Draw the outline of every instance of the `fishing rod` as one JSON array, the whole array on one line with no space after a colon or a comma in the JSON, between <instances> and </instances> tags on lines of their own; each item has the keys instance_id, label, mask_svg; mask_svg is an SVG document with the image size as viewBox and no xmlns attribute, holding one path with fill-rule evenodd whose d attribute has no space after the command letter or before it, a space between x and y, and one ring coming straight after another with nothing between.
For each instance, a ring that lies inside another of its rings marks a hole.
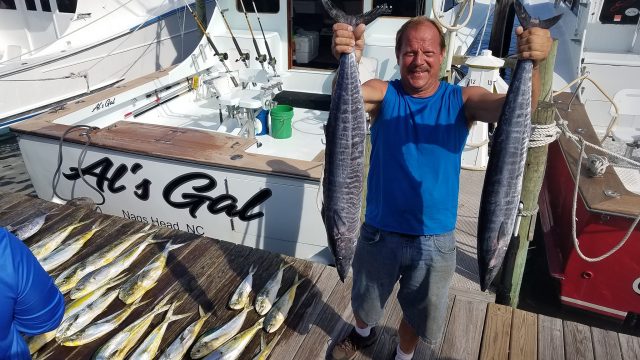
<instances>
[{"instance_id":1,"label":"fishing rod","mask_svg":"<svg viewBox=\"0 0 640 360\"><path fill-rule=\"evenodd\" d=\"M248 28L250 32L257 55L256 59L260 64L263 70L265 70L264 62L266 61L266 55L261 54L259 47L259 46L255 37L244 5L244 0L240 0L245 18L247 22Z\"/></svg>"},{"instance_id":2,"label":"fishing rod","mask_svg":"<svg viewBox=\"0 0 640 360\"><path fill-rule=\"evenodd\" d=\"M212 40L195 12L190 8L189 4L185 2L188 9L194 18L200 30L206 38L209 44L214 52L215 56L217 56L224 67L227 73L229 73L231 80L235 87L239 86L238 82L232 74L231 76L231 71L225 62L228 58L228 53L220 53L214 44Z\"/></svg>"},{"instance_id":3,"label":"fishing rod","mask_svg":"<svg viewBox=\"0 0 640 360\"><path fill-rule=\"evenodd\" d=\"M247 61L250 57L249 53L243 53L236 38L235 37L227 20L224 14L224 12L228 11L228 9L224 9L218 8L220 9L220 13L227 28L234 44L237 51L239 55L239 59L235 60L238 61L242 61L247 69L248 67L249 69L249 65ZM218 6L217 2L216 0L216 6Z\"/></svg>"},{"instance_id":4,"label":"fishing rod","mask_svg":"<svg viewBox=\"0 0 640 360\"><path fill-rule=\"evenodd\" d=\"M254 0L252 0L254 11L258 20L261 32L264 40L264 44L266 48L269 60L268 59L268 64L271 66L274 71L274 74L277 75L276 66L275 68L276 60L273 56L272 56L268 42L264 33L263 27L261 23L260 17L259 17L256 5Z\"/></svg>"}]
</instances>

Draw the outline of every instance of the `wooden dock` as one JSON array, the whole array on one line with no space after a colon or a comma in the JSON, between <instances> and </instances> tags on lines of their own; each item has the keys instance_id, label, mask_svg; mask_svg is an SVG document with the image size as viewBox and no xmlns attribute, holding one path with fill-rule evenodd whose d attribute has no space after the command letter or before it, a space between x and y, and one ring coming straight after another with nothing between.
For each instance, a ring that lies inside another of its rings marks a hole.
<instances>
[{"instance_id":1,"label":"wooden dock","mask_svg":"<svg viewBox=\"0 0 640 360\"><path fill-rule=\"evenodd\" d=\"M39 352L53 351L49 359L87 359L120 329L147 313L166 297L172 301L183 300L176 309L175 314L193 313L189 317L170 323L160 346L161 352L190 324L198 318L198 304L211 314L202 331L226 322L237 313L225 307L229 298L252 264L258 267L254 280L254 288L261 288L283 260L293 264L285 273L280 294L292 284L297 274L307 279L299 287L282 336L270 358L279 360L308 359L325 359L333 343L347 332L353 319L350 303L351 277L341 283L334 268L179 231L162 228L155 237L188 244L170 253L167 268L156 286L143 296L144 305L135 310L119 328L94 342L78 347L63 347L51 342ZM438 346L419 345L414 359L640 359L640 338L493 304L489 295L453 288L450 293L449 314L443 342ZM40 211L50 212L45 226L25 243L30 245L49 233L79 220L108 220L109 226L96 234L79 253L59 270L84 259L107 244L129 234L140 231L145 224L101 214L85 209L59 205L19 194L0 193L0 226L19 224ZM396 330L402 315L397 301L392 297L386 307L384 318L379 325L380 336L376 344L355 359L389 359L396 345ZM126 273L133 274L164 248L164 243L149 245ZM249 360L260 344L257 335L241 358ZM104 313L108 315L122 308L123 304L117 298ZM243 327L248 327L258 319L258 315L251 311ZM70 236L85 231L92 225L88 224L74 231ZM157 315L148 331L161 321L164 315ZM277 334L268 334L267 341Z\"/></svg>"}]
</instances>

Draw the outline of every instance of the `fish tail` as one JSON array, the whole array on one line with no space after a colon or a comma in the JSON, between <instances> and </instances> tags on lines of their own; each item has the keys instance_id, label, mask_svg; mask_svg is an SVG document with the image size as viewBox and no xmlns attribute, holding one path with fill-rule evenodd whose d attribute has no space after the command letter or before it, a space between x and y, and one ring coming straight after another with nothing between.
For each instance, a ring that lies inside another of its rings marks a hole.
<instances>
[{"instance_id":1,"label":"fish tail","mask_svg":"<svg viewBox=\"0 0 640 360\"><path fill-rule=\"evenodd\" d=\"M526 29L533 27L537 27L547 29L549 29L553 26L559 21L562 16L562 14L557 15L553 17L546 19L536 19L532 18L523 5L520 0L516 0L514 3L515 12L521 25Z\"/></svg>"},{"instance_id":2,"label":"fish tail","mask_svg":"<svg viewBox=\"0 0 640 360\"><path fill-rule=\"evenodd\" d=\"M167 252L167 253L172 250L176 249L182 246L188 244L185 242L186 243L175 244L174 245L172 241L166 245L165 252ZM163 241L165 241L164 239Z\"/></svg>"},{"instance_id":3,"label":"fish tail","mask_svg":"<svg viewBox=\"0 0 640 360\"><path fill-rule=\"evenodd\" d=\"M256 264L252 264L249 270L249 274L254 275L257 269L258 268L254 265Z\"/></svg>"},{"instance_id":4,"label":"fish tail","mask_svg":"<svg viewBox=\"0 0 640 360\"><path fill-rule=\"evenodd\" d=\"M339 9L329 0L322 0L323 5L331 17L337 22L346 23L355 27L361 23L367 24L371 22L381 15L388 14L391 12L391 8L385 4L380 5L369 11L363 14L355 16L351 15L348 15L343 11Z\"/></svg>"}]
</instances>

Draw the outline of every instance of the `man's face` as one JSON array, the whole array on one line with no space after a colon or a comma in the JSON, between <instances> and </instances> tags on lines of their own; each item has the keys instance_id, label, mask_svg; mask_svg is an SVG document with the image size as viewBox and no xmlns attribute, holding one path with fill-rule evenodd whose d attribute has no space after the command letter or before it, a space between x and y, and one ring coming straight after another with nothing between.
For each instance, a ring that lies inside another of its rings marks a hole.
<instances>
[{"instance_id":1,"label":"man's face","mask_svg":"<svg viewBox=\"0 0 640 360\"><path fill-rule=\"evenodd\" d=\"M437 84L439 84L439 74L444 55L443 51L440 47L439 33L432 24L425 23L410 28L405 32L402 40L402 45L397 59L400 69L401 81L406 91L412 95L417 95L437 89Z\"/></svg>"}]
</instances>

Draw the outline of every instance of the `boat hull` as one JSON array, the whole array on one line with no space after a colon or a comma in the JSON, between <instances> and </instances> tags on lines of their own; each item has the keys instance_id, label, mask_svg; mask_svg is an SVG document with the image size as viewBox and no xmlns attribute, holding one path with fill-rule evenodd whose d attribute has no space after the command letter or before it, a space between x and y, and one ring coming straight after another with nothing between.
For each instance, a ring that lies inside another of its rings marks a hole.
<instances>
[{"instance_id":1,"label":"boat hull","mask_svg":"<svg viewBox=\"0 0 640 360\"><path fill-rule=\"evenodd\" d=\"M626 243L621 249L605 259L597 262L587 262L578 255L572 240L572 198L575 186L575 182L562 148L557 141L549 145L548 163L539 202L541 222L550 272L560 283L560 298L563 304L621 319L625 318L631 313L640 314L640 263L638 259L640 252L640 230L634 230ZM587 256L593 258L601 256L616 246L625 235L634 220L628 217L588 209L580 191L578 198L576 212L576 233L581 251Z\"/></svg>"},{"instance_id":2,"label":"boat hull","mask_svg":"<svg viewBox=\"0 0 640 360\"><path fill-rule=\"evenodd\" d=\"M91 146L82 167L85 179L100 190L106 201L99 208L105 213L159 226L167 227L300 258L326 263L331 260L321 219L316 203L319 181L263 173L243 171L219 166L207 165L100 148ZM58 140L21 134L19 144L24 161L38 196L43 199L57 201L53 195L52 182L57 162ZM63 198L88 196L100 202L99 194L78 178L77 163L82 144L65 143L63 150L62 176L56 190Z\"/></svg>"}]
</instances>

